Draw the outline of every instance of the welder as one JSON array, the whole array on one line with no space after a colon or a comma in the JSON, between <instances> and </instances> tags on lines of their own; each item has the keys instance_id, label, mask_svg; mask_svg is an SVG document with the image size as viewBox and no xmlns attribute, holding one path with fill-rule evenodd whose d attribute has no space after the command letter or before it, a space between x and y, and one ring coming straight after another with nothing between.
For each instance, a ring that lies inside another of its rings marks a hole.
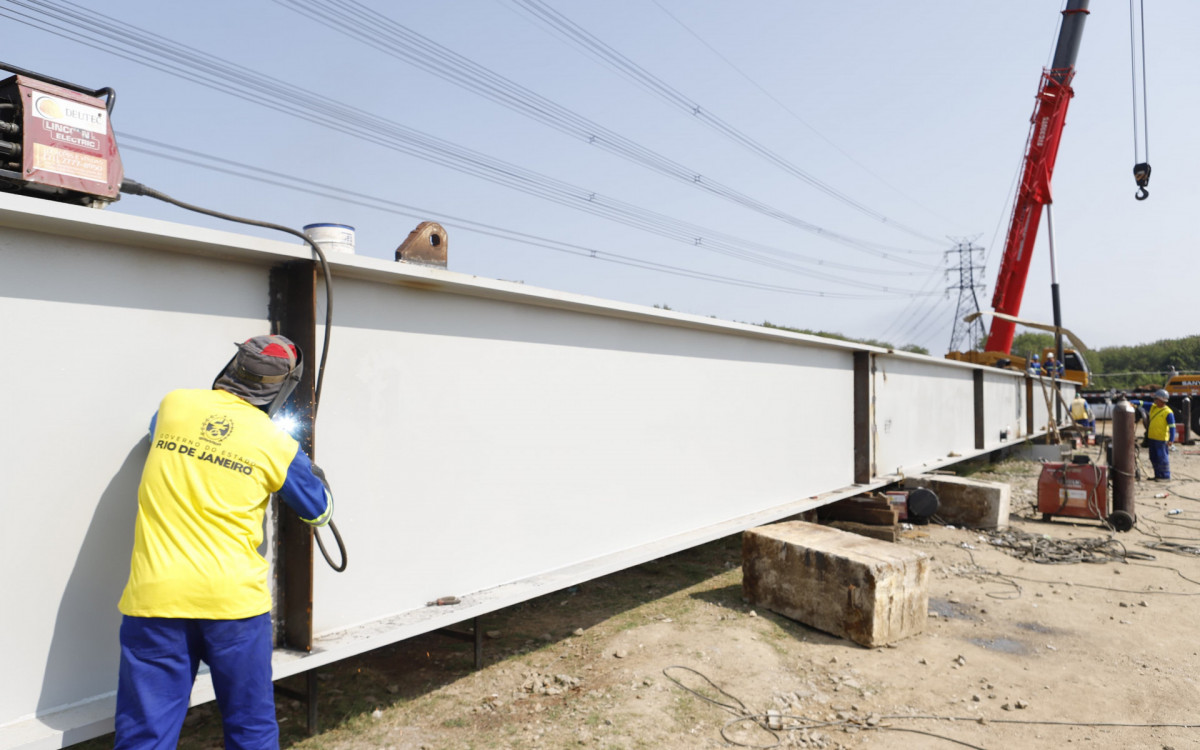
<instances>
[{"instance_id":1,"label":"welder","mask_svg":"<svg viewBox=\"0 0 1200 750\"><path fill-rule=\"evenodd\" d=\"M268 563L257 549L262 543L264 515L271 493L277 493L306 523L323 527L332 517L332 497L322 471L313 465L296 440L270 420L298 383L303 363L300 350L286 337L263 335L244 341L209 389L175 390L165 395L150 425L150 446L138 491L138 509L129 580L118 605L123 617L120 632L121 653L115 722L116 750L176 748L200 660L208 664L223 723L226 749L277 750L279 740L272 685L272 631Z\"/></svg>"},{"instance_id":2,"label":"welder","mask_svg":"<svg viewBox=\"0 0 1200 750\"><path fill-rule=\"evenodd\" d=\"M1175 417L1168 405L1169 393L1164 389L1158 389L1154 394L1152 403L1131 399L1131 404L1137 407L1148 408L1149 419L1146 431L1146 442L1154 474L1153 480L1170 480L1169 446L1175 442Z\"/></svg>"}]
</instances>

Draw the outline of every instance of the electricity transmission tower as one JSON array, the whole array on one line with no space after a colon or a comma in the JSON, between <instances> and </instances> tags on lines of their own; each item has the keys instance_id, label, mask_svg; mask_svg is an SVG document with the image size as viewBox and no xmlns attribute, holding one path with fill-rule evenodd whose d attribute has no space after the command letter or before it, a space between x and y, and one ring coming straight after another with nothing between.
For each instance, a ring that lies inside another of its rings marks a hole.
<instances>
[{"instance_id":1,"label":"electricity transmission tower","mask_svg":"<svg viewBox=\"0 0 1200 750\"><path fill-rule=\"evenodd\" d=\"M971 323L964 322L963 318L969 314L980 312L977 292L984 291L984 284L976 281L976 271L982 276L984 248L969 240L959 240L954 248L945 252L947 267L946 273L948 285L946 291L948 299L951 291L957 290L958 296L949 351L967 351L981 346L985 335L985 330L981 319L977 318ZM957 284L951 282L952 276L957 271ZM957 265L951 265L952 261L957 261Z\"/></svg>"}]
</instances>

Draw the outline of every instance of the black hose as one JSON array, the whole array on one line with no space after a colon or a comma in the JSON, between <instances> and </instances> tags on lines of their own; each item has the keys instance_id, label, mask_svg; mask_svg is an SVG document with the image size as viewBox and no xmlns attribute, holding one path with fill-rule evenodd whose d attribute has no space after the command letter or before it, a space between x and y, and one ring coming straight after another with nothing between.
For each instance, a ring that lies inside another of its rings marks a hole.
<instances>
[{"instance_id":1,"label":"black hose","mask_svg":"<svg viewBox=\"0 0 1200 750\"><path fill-rule=\"evenodd\" d=\"M0 70L5 70L20 75L56 85L94 97L106 96L106 110L110 116L115 105L116 91L110 87L105 87L98 89L91 89L56 78L22 68L0 61Z\"/></svg>"},{"instance_id":2,"label":"black hose","mask_svg":"<svg viewBox=\"0 0 1200 750\"><path fill-rule=\"evenodd\" d=\"M314 536L321 553L329 566L336 572L345 572L347 565L347 558L345 545L335 523L330 519L328 526L333 535L338 547L341 559L340 566L334 564L329 554L326 549L321 536L315 526L313 529Z\"/></svg>"},{"instance_id":3,"label":"black hose","mask_svg":"<svg viewBox=\"0 0 1200 750\"><path fill-rule=\"evenodd\" d=\"M315 385L312 418L315 423L320 401L331 335L333 302L332 277L327 258L319 246L301 232L286 226L237 216L183 202L136 181L125 178L119 191L126 194L147 196L195 212L234 222L275 230L296 236L309 245L319 259L325 283L326 297L326 312L322 351ZM328 524L338 546L341 558L340 566L334 564L324 545L318 530L314 527L313 532L321 552L327 563L336 572L343 572L348 564L344 543L332 518Z\"/></svg>"}]
</instances>

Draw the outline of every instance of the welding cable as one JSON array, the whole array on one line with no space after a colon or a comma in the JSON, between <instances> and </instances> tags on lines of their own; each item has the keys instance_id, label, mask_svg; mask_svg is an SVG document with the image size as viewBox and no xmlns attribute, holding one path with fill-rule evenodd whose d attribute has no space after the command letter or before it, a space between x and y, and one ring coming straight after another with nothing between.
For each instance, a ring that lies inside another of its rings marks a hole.
<instances>
[{"instance_id":1,"label":"welding cable","mask_svg":"<svg viewBox=\"0 0 1200 750\"><path fill-rule=\"evenodd\" d=\"M126 194L147 196L187 210L234 222L278 231L293 235L304 241L318 257L323 274L326 293L326 310L323 343L314 392L312 419L315 423L320 402L331 334L333 302L332 277L328 261L324 253L318 245L301 232L286 226L232 215L181 201L134 180L124 178L119 191ZM343 572L347 565L346 547L332 518L328 524L337 544L341 558L340 565L334 563L327 551L318 530L312 527L319 548L326 561L335 572Z\"/></svg>"},{"instance_id":2,"label":"welding cable","mask_svg":"<svg viewBox=\"0 0 1200 750\"><path fill-rule=\"evenodd\" d=\"M780 733L832 727L854 727L863 731L896 731L923 735L977 750L986 750L978 746L950 737L918 729L870 724L866 720L842 719L831 721L823 721L804 716L784 713L752 713L746 707L743 701L714 683L708 676L690 667L671 665L662 670L663 675L685 692L738 716L726 722L720 729L720 735L725 742L734 746L768 750L785 745ZM774 741L770 744L751 744L734 739L727 734L734 725L750 722L770 734ZM681 670L690 672L706 682L712 690L735 703L727 703L708 696L684 684L668 670ZM776 721L781 722L786 719L794 722L787 725L780 724L778 729L772 729L769 722ZM889 716L885 719L905 719L910 717L898 716Z\"/></svg>"}]
</instances>

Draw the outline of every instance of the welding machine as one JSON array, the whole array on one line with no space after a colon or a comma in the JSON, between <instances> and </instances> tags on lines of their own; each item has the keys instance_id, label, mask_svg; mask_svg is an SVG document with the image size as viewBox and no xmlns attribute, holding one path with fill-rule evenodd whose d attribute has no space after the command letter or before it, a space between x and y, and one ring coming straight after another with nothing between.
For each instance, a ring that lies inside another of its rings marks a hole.
<instances>
[{"instance_id":1,"label":"welding machine","mask_svg":"<svg viewBox=\"0 0 1200 750\"><path fill-rule=\"evenodd\" d=\"M1049 521L1052 517L1059 516L1096 519L1102 521L1109 520L1108 467L1095 465L1089 462L1078 463L1046 462L1038 481L1038 509L1044 521Z\"/></svg>"},{"instance_id":2,"label":"welding machine","mask_svg":"<svg viewBox=\"0 0 1200 750\"><path fill-rule=\"evenodd\" d=\"M0 82L0 191L9 192L99 207L119 199L124 174L110 120L116 92L109 88L92 90L0 62L0 68L17 74Z\"/></svg>"}]
</instances>

